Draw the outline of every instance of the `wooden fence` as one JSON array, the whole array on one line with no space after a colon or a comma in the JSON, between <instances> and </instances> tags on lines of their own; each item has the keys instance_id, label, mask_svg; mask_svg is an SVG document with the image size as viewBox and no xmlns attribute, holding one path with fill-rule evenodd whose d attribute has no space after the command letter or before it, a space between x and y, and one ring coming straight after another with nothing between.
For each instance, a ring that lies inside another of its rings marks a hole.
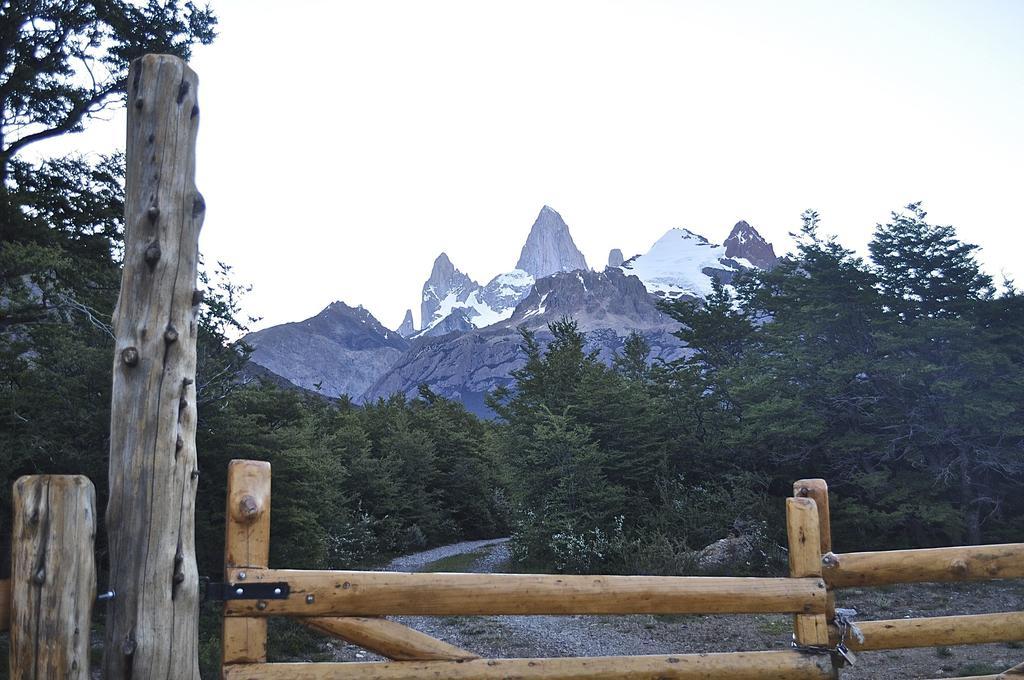
<instances>
[{"instance_id":1,"label":"wooden fence","mask_svg":"<svg viewBox=\"0 0 1024 680\"><path fill-rule=\"evenodd\" d=\"M823 480L800 480L787 504L790 577L772 578L529 575L525 574L469 574L283 570L268 568L271 472L269 463L233 460L229 470L225 558L224 677L235 680L286 678L505 678L834 678L844 661L836 649L856 651L1024 640L1024 612L858 622L863 641L836 624L836 589L926 581L954 581L1024 578L1024 544L844 554L832 554L827 487ZM436 616L610 614L740 614L745 613L793 613L793 650L621 657L486 659L382 617L396 615ZM320 632L345 640L392 660L385 662L312 663L267 663L266 654L268 616L286 616Z\"/></svg>"},{"instance_id":2,"label":"wooden fence","mask_svg":"<svg viewBox=\"0 0 1024 680\"><path fill-rule=\"evenodd\" d=\"M271 469L266 462L235 460L229 466L223 596L223 677L232 680L354 678L835 678L850 652L1024 640L1024 612L856 622L859 636L836 615L836 601L843 588L882 586L904 583L1024 579L1024 544L1016 544L836 554L832 551L827 488L823 480L800 480L787 504L790 577L769 578L423 573L285 570L269 568ZM36 476L19 479L14 486L12 571L10 581L0 581L0 630L10 629L10 677L89 678L88 634L96 584L93 544L96 521L92 483L80 476ZM611 614L738 614L783 613L794 614L793 649L780 651L606 657L487 659L383 617L401 615L436 616ZM312 663L267 663L267 618L283 615L322 633L343 639L391 660L384 662ZM987 679L1024 677L1023 664Z\"/></svg>"}]
</instances>

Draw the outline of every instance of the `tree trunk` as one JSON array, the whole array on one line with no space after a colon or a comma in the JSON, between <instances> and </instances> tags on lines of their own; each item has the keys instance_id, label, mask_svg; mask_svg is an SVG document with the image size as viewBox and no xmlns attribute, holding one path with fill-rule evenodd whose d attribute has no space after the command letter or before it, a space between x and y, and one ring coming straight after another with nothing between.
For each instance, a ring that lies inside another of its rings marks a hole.
<instances>
[{"instance_id":1,"label":"tree trunk","mask_svg":"<svg viewBox=\"0 0 1024 680\"><path fill-rule=\"evenodd\" d=\"M967 453L961 450L958 455L959 460L961 505L960 510L966 534L966 543L970 545L977 545L982 542L981 529L980 508L978 504L971 475L973 471L970 459Z\"/></svg>"},{"instance_id":2,"label":"tree trunk","mask_svg":"<svg viewBox=\"0 0 1024 680\"><path fill-rule=\"evenodd\" d=\"M109 585L117 594L108 606L103 666L105 678L145 680L197 678L198 579L194 548L194 506L198 476L195 441L196 414L195 399L197 312L201 297L196 290L199 232L204 214L204 202L194 186L195 145L198 116L196 75L177 57L149 54L132 63L128 81L128 132L126 154L125 251L120 295L113 320L116 341L113 374L108 508L106 517L110 559Z\"/></svg>"}]
</instances>

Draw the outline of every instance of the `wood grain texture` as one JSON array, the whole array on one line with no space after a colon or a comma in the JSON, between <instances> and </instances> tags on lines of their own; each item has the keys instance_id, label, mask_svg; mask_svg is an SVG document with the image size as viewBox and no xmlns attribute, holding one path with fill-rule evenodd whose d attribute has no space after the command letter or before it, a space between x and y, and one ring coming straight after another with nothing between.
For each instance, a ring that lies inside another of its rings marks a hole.
<instances>
[{"instance_id":1,"label":"wood grain texture","mask_svg":"<svg viewBox=\"0 0 1024 680\"><path fill-rule=\"evenodd\" d=\"M864 636L863 644L852 637L847 642L848 646L856 651L961 645L1019 641L1024 640L1024 612L999 613L872 621L864 621L857 624Z\"/></svg>"},{"instance_id":2,"label":"wood grain texture","mask_svg":"<svg viewBox=\"0 0 1024 680\"><path fill-rule=\"evenodd\" d=\"M818 512L815 501L809 498L787 498L787 528L790 576L794 578L821 577L821 567L820 537L818 527ZM794 636L798 644L808 646L827 646L829 642L829 631L827 618L823 612L811 614L797 614L794 619Z\"/></svg>"},{"instance_id":3,"label":"wood grain texture","mask_svg":"<svg viewBox=\"0 0 1024 680\"><path fill-rule=\"evenodd\" d=\"M118 595L108 604L103 667L107 680L198 678L198 581L194 545L194 508L198 474L196 459L196 366L198 237L206 207L194 184L196 135L198 126L197 77L179 58L165 55L147 55L132 62L127 83L128 123L126 166L124 263L119 297L112 321L115 335L109 473L109 500L106 519L110 559L109 585Z\"/></svg>"},{"instance_id":4,"label":"wood grain texture","mask_svg":"<svg viewBox=\"0 0 1024 680\"><path fill-rule=\"evenodd\" d=\"M837 554L835 564L825 566L822 572L827 584L836 588L887 585L902 583L969 581L1024 578L1024 543L1006 544Z\"/></svg>"},{"instance_id":5,"label":"wood grain texture","mask_svg":"<svg viewBox=\"0 0 1024 680\"><path fill-rule=\"evenodd\" d=\"M396 622L381 618L365 617L312 617L295 620L319 632L344 640L392 660L455 660L480 658L476 654L447 643ZM231 618L227 616L225 620L247 620Z\"/></svg>"},{"instance_id":6,"label":"wood grain texture","mask_svg":"<svg viewBox=\"0 0 1024 680\"><path fill-rule=\"evenodd\" d=\"M828 486L824 479L802 479L793 483L793 497L809 498L815 502L818 515L818 522L820 553L824 555L832 551L832 546ZM836 600L834 592L830 588L826 597L826 610L825 614L826 622L831 624L835 619ZM838 630L830 627L830 641L838 644Z\"/></svg>"},{"instance_id":7,"label":"wood grain texture","mask_svg":"<svg viewBox=\"0 0 1024 680\"><path fill-rule=\"evenodd\" d=\"M827 482L822 479L805 479L794 482L793 489L793 497L809 498L815 502L818 515L818 521L820 552L824 554L832 551L832 546L830 522L830 514Z\"/></svg>"},{"instance_id":8,"label":"wood grain texture","mask_svg":"<svg viewBox=\"0 0 1024 680\"><path fill-rule=\"evenodd\" d=\"M14 485L13 504L11 621L9 666L11 679L59 678L70 680L89 680L89 641L92 608L96 593L96 576L94 556L95 516L95 491L92 483L83 476L47 476L21 477Z\"/></svg>"},{"instance_id":9,"label":"wood grain texture","mask_svg":"<svg viewBox=\"0 0 1024 680\"><path fill-rule=\"evenodd\" d=\"M269 463L260 461L232 460L229 464L226 503L225 542L225 578L230 580L229 570L233 568L267 568L269 558L271 491L271 468ZM225 617L223 619L223 649L222 660L224 664L265 662L266 658L267 634L267 620L260 617Z\"/></svg>"},{"instance_id":10,"label":"wood grain texture","mask_svg":"<svg viewBox=\"0 0 1024 680\"><path fill-rule=\"evenodd\" d=\"M444 678L452 680L514 678L522 680L656 680L661 679L692 680L781 680L821 680L835 678L827 655L813 655L792 651L773 651L664 656L493 659L450 661L367 663L282 663L228 666L224 674L225 680L356 680L420 680L424 678Z\"/></svg>"},{"instance_id":11,"label":"wood grain texture","mask_svg":"<svg viewBox=\"0 0 1024 680\"><path fill-rule=\"evenodd\" d=\"M768 578L613 576L507 574L268 570L246 570L248 581L289 582L292 593L288 599L267 601L265 609L259 610L255 601L228 600L225 611L230 616L266 616L270 615L315 616L457 615L613 614L762 613L825 612L825 586L820 578ZM229 582L236 582L238 569L229 571Z\"/></svg>"}]
</instances>

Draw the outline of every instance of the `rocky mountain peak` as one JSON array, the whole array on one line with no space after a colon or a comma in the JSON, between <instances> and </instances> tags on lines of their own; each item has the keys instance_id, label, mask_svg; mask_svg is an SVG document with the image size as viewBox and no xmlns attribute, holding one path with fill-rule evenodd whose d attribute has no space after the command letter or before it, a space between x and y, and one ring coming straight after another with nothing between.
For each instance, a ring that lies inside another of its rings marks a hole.
<instances>
[{"instance_id":1,"label":"rocky mountain peak","mask_svg":"<svg viewBox=\"0 0 1024 680\"><path fill-rule=\"evenodd\" d=\"M408 349L409 343L396 332L387 329L362 305L353 307L336 300L314 316L301 321L282 324L248 334L244 340L254 348L253 362L299 386L332 397L347 394L356 398Z\"/></svg>"},{"instance_id":2,"label":"rocky mountain peak","mask_svg":"<svg viewBox=\"0 0 1024 680\"><path fill-rule=\"evenodd\" d=\"M480 286L468 276L455 267L446 253L442 252L434 261L430 275L423 286L421 302L421 323L425 329L438 316L447 316L455 301L464 302L471 291L476 290Z\"/></svg>"},{"instance_id":3,"label":"rocky mountain peak","mask_svg":"<svg viewBox=\"0 0 1024 680\"><path fill-rule=\"evenodd\" d=\"M476 285L469 277L456 268L444 251L435 260L432 267L431 273L425 285L432 285L438 291L445 290L449 290L466 282Z\"/></svg>"},{"instance_id":4,"label":"rocky mountain peak","mask_svg":"<svg viewBox=\"0 0 1024 680\"><path fill-rule=\"evenodd\" d=\"M624 263L624 259L623 254L621 250L617 248L610 250L608 258L608 267L617 267Z\"/></svg>"},{"instance_id":5,"label":"rocky mountain peak","mask_svg":"<svg viewBox=\"0 0 1024 680\"><path fill-rule=\"evenodd\" d=\"M583 255L576 246L570 234L568 227L558 212L545 204L541 210L533 225L521 252L516 268L527 272L537 279L562 271L570 271L588 268Z\"/></svg>"},{"instance_id":6,"label":"rocky mountain peak","mask_svg":"<svg viewBox=\"0 0 1024 680\"><path fill-rule=\"evenodd\" d=\"M726 248L725 255L729 258L741 258L746 260L754 266L763 269L772 269L776 264L778 259L771 244L766 241L749 222L741 220L735 224L728 237L723 244Z\"/></svg>"},{"instance_id":7,"label":"rocky mountain peak","mask_svg":"<svg viewBox=\"0 0 1024 680\"><path fill-rule=\"evenodd\" d=\"M415 333L415 328L411 309L407 309L405 315L401 324L398 328L396 332L404 338L408 338Z\"/></svg>"}]
</instances>

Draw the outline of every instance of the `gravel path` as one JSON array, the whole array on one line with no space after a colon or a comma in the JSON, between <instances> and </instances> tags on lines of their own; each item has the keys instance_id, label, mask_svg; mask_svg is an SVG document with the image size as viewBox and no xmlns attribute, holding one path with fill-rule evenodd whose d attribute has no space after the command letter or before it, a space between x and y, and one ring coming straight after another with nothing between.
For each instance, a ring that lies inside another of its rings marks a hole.
<instances>
[{"instance_id":1,"label":"gravel path","mask_svg":"<svg viewBox=\"0 0 1024 680\"><path fill-rule=\"evenodd\" d=\"M438 547L433 549L396 558L383 568L384 571L419 571L434 563L460 555L477 552L484 548L492 546L500 546L504 548L505 559L507 560L507 546L503 546L510 538L502 538L473 541L467 541ZM487 569L481 569L478 571L490 571ZM494 552L489 550L488 555Z\"/></svg>"},{"instance_id":2,"label":"gravel path","mask_svg":"<svg viewBox=\"0 0 1024 680\"><path fill-rule=\"evenodd\" d=\"M695 653L783 649L789 648L793 617L786 615L708 616L637 616L500 616L478 617L395 617L397 621L485 657L540 657ZM1019 610L1024 609L1024 583L1008 582L1001 584L964 584L958 587L919 585L881 589L841 591L841 605L857 607L864 619L875 619ZM863 653L855 666L840 673L843 680L934 678L994 672L1024 661L1024 645L1002 644ZM458 543L398 558L383 569L397 571L467 571L481 573L501 573L510 570L508 538ZM328 643L330 654L338 660L381 660L376 656L339 640Z\"/></svg>"}]
</instances>

